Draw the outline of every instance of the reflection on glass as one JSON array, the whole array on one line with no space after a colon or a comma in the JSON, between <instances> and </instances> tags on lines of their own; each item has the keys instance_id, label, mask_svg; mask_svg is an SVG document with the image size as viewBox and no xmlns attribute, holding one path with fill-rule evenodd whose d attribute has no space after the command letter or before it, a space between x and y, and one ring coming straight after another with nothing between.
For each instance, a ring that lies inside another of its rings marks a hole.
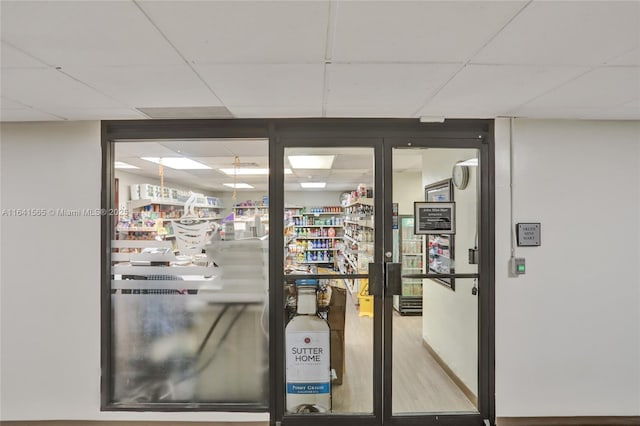
<instances>
[{"instance_id":1,"label":"reflection on glass","mask_svg":"<svg viewBox=\"0 0 640 426\"><path fill-rule=\"evenodd\" d=\"M374 234L373 185L373 148L286 148L284 165L293 172L285 175L284 250L285 255L284 274L334 274L336 279L285 279L285 294L284 307L286 314L285 337L286 413L373 413L373 298L368 295L366 279L351 279L337 276L368 273L368 263L373 261Z\"/></svg>"},{"instance_id":2,"label":"reflection on glass","mask_svg":"<svg viewBox=\"0 0 640 426\"><path fill-rule=\"evenodd\" d=\"M403 414L441 412L477 412L478 362L478 299L474 290L474 279L462 279L451 280L405 278L402 282L403 295L394 299L393 325L392 408L393 414ZM394 232L394 261L401 262L403 274L445 273L454 271L452 259L456 258L455 273L477 273L477 265L468 263L467 250L477 246L477 223L479 196L477 189L477 166L469 167L464 189L455 187L449 178L454 167L458 162L477 157L477 150L445 149L393 149L393 202L398 204L399 226ZM456 233L452 235L413 235L413 203L418 201L441 202L452 201L456 202ZM412 296L419 294L419 300Z\"/></svg>"},{"instance_id":3,"label":"reflection on glass","mask_svg":"<svg viewBox=\"0 0 640 426\"><path fill-rule=\"evenodd\" d=\"M116 210L123 213L116 218L112 244L112 314L113 404L125 406L166 403L183 404L232 403L265 407L268 402L268 321L266 292L268 285L268 178L261 170L268 166L267 141L211 141L161 141L140 143L120 142L115 145L116 160L137 168L119 169L116 164ZM241 171L239 152L253 152L257 156L246 159L254 167ZM240 178L255 191L240 190Z\"/></svg>"}]
</instances>

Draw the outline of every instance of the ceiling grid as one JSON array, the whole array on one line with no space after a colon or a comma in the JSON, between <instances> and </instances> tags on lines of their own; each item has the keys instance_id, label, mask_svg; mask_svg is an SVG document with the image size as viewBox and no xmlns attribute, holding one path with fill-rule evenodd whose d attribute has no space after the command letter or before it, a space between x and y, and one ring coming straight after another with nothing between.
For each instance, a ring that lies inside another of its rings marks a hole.
<instances>
[{"instance_id":1,"label":"ceiling grid","mask_svg":"<svg viewBox=\"0 0 640 426\"><path fill-rule=\"evenodd\" d=\"M491 1L396 1L390 2L326 0L292 2L282 1L230 1L198 2L133 0L128 2L0 2L2 71L0 93L1 121L142 119L146 117L137 109L158 108L189 114L227 109L235 117L410 117L491 118L499 116L568 119L640 119L640 1L551 2L539 0L499 2Z\"/></svg>"}]
</instances>

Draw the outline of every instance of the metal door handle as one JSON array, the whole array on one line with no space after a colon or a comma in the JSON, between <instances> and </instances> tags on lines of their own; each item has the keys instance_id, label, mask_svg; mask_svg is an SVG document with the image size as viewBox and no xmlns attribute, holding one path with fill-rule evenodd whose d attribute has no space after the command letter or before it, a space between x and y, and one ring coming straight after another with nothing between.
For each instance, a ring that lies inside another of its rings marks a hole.
<instances>
[{"instance_id":1,"label":"metal door handle","mask_svg":"<svg viewBox=\"0 0 640 426\"><path fill-rule=\"evenodd\" d=\"M385 296L398 295L402 295L402 266L400 263L386 262L385 265L385 289L386 287Z\"/></svg>"},{"instance_id":2,"label":"metal door handle","mask_svg":"<svg viewBox=\"0 0 640 426\"><path fill-rule=\"evenodd\" d=\"M380 263L369 263L368 268L369 272L368 291L369 296L382 296L385 277L384 274L384 264Z\"/></svg>"}]
</instances>

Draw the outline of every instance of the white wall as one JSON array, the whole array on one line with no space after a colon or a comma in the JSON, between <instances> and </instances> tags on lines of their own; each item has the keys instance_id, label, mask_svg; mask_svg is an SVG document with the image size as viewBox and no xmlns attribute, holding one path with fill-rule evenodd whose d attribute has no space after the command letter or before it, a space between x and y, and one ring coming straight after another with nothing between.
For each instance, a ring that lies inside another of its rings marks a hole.
<instances>
[{"instance_id":1,"label":"white wall","mask_svg":"<svg viewBox=\"0 0 640 426\"><path fill-rule=\"evenodd\" d=\"M477 359L478 311L478 298L471 293L473 279L456 279L454 292L433 280L424 280L423 289L423 338L438 354L473 393L477 395L478 377ZM477 265L468 265L468 249L475 246L477 203L476 205L477 191L476 167L469 167L470 177L468 185L464 190L454 189L454 200L456 204L455 265L455 273L470 273L477 272ZM423 163L422 184L426 185L450 178L454 164L459 161L477 157L476 150L448 149L428 149L423 154Z\"/></svg>"},{"instance_id":2,"label":"white wall","mask_svg":"<svg viewBox=\"0 0 640 426\"><path fill-rule=\"evenodd\" d=\"M2 255L0 268L0 419L5 420L71 419L94 420L221 420L268 420L268 414L216 413L160 413L100 412L100 217L12 217L4 215L0 219L0 248ZM49 123L2 123L0 137L0 204L2 209L32 208L100 208L100 124L96 122Z\"/></svg>"},{"instance_id":3,"label":"white wall","mask_svg":"<svg viewBox=\"0 0 640 426\"><path fill-rule=\"evenodd\" d=\"M516 254L527 259L527 274L516 278L508 278L507 265L510 253L508 121L498 120L496 132L496 407L498 416L551 416L640 415L640 216L640 122L515 120L513 137L515 222L535 221L542 223L542 246L538 248L518 248Z\"/></svg>"},{"instance_id":4,"label":"white wall","mask_svg":"<svg viewBox=\"0 0 640 426\"><path fill-rule=\"evenodd\" d=\"M419 172L402 172L398 173L393 173L393 202L398 204L398 213L401 215L413 215L414 201L422 201L424 198L424 194L422 182L422 174Z\"/></svg>"},{"instance_id":5,"label":"white wall","mask_svg":"<svg viewBox=\"0 0 640 426\"><path fill-rule=\"evenodd\" d=\"M515 220L542 222L542 247L517 249L527 260L527 275L513 279L507 277L509 250L509 192L507 128L499 121L496 132L496 407L498 416L640 415L640 249L640 122L553 121L517 120L515 128ZM5 217L0 218L0 415L2 420L72 419L97 420L267 420L266 414L220 413L103 413L99 412L100 388L100 229L97 217ZM0 138L0 208L77 208L100 207L100 130L98 122L2 124Z\"/></svg>"}]
</instances>

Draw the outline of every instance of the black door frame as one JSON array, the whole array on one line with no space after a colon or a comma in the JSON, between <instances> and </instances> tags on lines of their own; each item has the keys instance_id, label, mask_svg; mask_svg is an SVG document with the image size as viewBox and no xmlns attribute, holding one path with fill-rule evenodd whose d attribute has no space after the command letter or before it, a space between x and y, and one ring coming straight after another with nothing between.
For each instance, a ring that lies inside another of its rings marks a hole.
<instances>
[{"instance_id":1,"label":"black door frame","mask_svg":"<svg viewBox=\"0 0 640 426\"><path fill-rule=\"evenodd\" d=\"M393 187L392 182L393 148L430 148L477 149L480 162L480 204L478 213L479 253L491 253L491 256L481 255L478 270L478 286L483 290L478 292L478 413L445 415L441 413L424 415L392 415L393 374L393 330L392 315L385 315L384 320L384 391L383 424L408 426L449 424L453 425L482 424L486 418L493 424L495 422L493 341L494 335L493 316L494 284L494 228L493 150L492 135L479 134L471 138L458 138L454 140L442 138L416 137L398 137L384 139L384 172L385 176L384 197L384 218L389 220L384 223L384 252L392 252L392 228L388 222L392 216ZM393 313L393 295L384 295L384 312Z\"/></svg>"},{"instance_id":2,"label":"black door frame","mask_svg":"<svg viewBox=\"0 0 640 426\"><path fill-rule=\"evenodd\" d=\"M375 176L375 211L384 213L375 217L376 241L382 241L379 229L389 233L384 238L388 245L391 240L391 228L385 225L384 220L391 217L391 203L382 200L391 200L391 151L394 146L405 146L408 142L418 147L445 148L475 148L480 153L481 169L481 203L482 221L480 221L481 253L490 254L482 256L478 272L483 277L479 294L478 365L478 414L445 414L392 416L390 395L391 371L391 345L385 345L383 364L379 364L379 350L374 350L374 368L379 365L384 374L382 387L378 376L374 375L374 416L337 414L321 415L284 415L284 318L279 307L283 299L282 290L278 284L283 282L283 257L280 252L272 265L274 269L272 293L277 296L274 306L276 316L270 335L275 347L271 355L271 367L276 376L272 388L277 397L271 408L271 423L278 425L366 425L381 424L404 425L483 425L485 419L495 423L494 372L494 259L494 149L493 120L454 120L433 126L426 126L413 120L322 120L313 122L301 121L278 123L275 141L272 140L270 155L273 174L270 194L281 194L280 198L272 199L275 217L284 213L283 185L284 179L284 147L370 147L372 142L380 145L383 151L383 169L377 168ZM385 339L390 339L391 317L386 315L382 329L374 320L374 348ZM379 245L375 251L375 263L383 263L383 253L390 248ZM392 297L384 297L384 312L392 312ZM276 245L284 242L282 228L274 232ZM382 303L375 303L374 319L382 314ZM377 159L381 149L376 146L374 150ZM387 177L379 182L380 175Z\"/></svg>"},{"instance_id":3,"label":"black door frame","mask_svg":"<svg viewBox=\"0 0 640 426\"><path fill-rule=\"evenodd\" d=\"M284 208L281 183L284 179L283 158L278 156L278 141L298 138L324 140L383 139L378 150L385 146L385 140L436 139L451 142L446 147L456 147L456 140L476 139L487 146L482 155L482 188L481 209L487 219L483 224L481 271L484 278L480 293L479 317L483 319L479 332L479 392L481 417L495 423L494 370L495 355L494 288L495 277L494 264L495 231L494 124L493 120L471 119L454 119L439 123L421 123L416 119L234 119L212 120L119 120L102 122L102 173L101 208L108 209L113 208L113 145L117 140L138 141L160 139L269 138L270 167L269 188L271 200L269 212L273 218L282 213ZM109 216L102 216L101 225L101 391L101 409L117 411L208 411L213 410L246 412L265 411L264 408L235 404L203 404L197 407L178 407L168 404L151 404L147 406L123 408L114 406L111 402L112 387L110 269L110 236L114 230ZM277 345L283 342L282 324L283 313L275 309L270 318L270 376L271 390L269 400L270 423L296 424L295 419L283 418L284 378L283 349ZM282 287L277 280L277 270L282 271L283 254L275 247L283 241L282 224L275 220L272 226L272 248L270 256L270 282L269 305L275 307L281 303ZM365 425L374 420L374 416L355 417L351 416L317 416L304 417L304 425L324 424ZM420 424L458 424L455 417L435 416L427 423L424 417L419 417ZM393 417L387 420L393 424L417 424L418 418ZM385 211L380 200L376 206L376 211ZM378 190L391 190L382 183ZM376 224L376 232L382 232L383 227ZM382 254L382 247L375 252Z\"/></svg>"},{"instance_id":4,"label":"black door frame","mask_svg":"<svg viewBox=\"0 0 640 426\"><path fill-rule=\"evenodd\" d=\"M314 426L328 424L334 425L359 426L382 424L382 375L375 372L383 369L382 351L374 351L374 347L383 347L382 317L382 301L380 297L375 297L374 310L373 345L372 349L373 363L373 384L372 414L331 414L327 416L302 414L298 415L285 415L285 369L284 338L285 328L284 307L281 303L284 299L284 286L277 283L284 283L285 278L283 266L284 262L283 252L276 250L273 277L271 291L277 297L272 312L272 317L275 329L270 330L270 339L276 343L271 366L277 376L272 384L276 395L283 396L275 399L275 407L272 407L272 417L286 425ZM286 148L339 148L343 147L358 148L371 148L374 162L374 170L380 173L374 173L374 188L383 187L382 160L382 138L368 137L311 136L289 135L285 131L282 136L278 136L271 146L270 156L271 170L284 171L284 157ZM284 213L284 172L274 172L274 197L270 198L270 203L276 210L274 217L282 217ZM276 247L284 246L283 230L281 221L276 221L278 228L271 226ZM382 215L376 215L374 229L375 241L383 241ZM374 262L381 262L383 254L381 244L374 251ZM374 206L375 211L382 211L382 197L374 197ZM357 277L368 278L368 274L350 274L343 277ZM342 275L331 275L330 278L340 278ZM321 274L314 277L322 278Z\"/></svg>"}]
</instances>

